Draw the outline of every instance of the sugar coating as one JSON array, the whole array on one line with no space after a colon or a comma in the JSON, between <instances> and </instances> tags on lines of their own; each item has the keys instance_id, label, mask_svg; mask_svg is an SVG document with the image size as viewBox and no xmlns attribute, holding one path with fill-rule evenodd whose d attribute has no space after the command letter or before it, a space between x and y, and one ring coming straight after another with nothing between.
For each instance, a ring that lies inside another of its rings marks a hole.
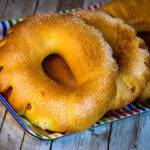
<instances>
[{"instance_id":1,"label":"sugar coating","mask_svg":"<svg viewBox=\"0 0 150 150\"><path fill-rule=\"evenodd\" d=\"M136 33L134 29L130 26L124 23L121 19L115 18L113 18L106 13L102 11L79 10L74 14L80 17L89 25L91 25L98 29L102 34L104 38L111 46L113 50L113 55L117 62L119 66L119 70L117 80L116 78L117 90L117 95L114 102L114 107L111 109L115 109L120 108L130 103L136 99L139 95L146 85L150 78L150 71L148 65L147 65L150 59L148 50L143 50L139 47L141 40L136 37ZM136 89L134 91L134 93L132 89Z\"/></svg>"},{"instance_id":2,"label":"sugar coating","mask_svg":"<svg viewBox=\"0 0 150 150\"><path fill-rule=\"evenodd\" d=\"M0 73L0 92L3 92L7 87L12 86L13 88L12 94L9 98L9 102L18 113L25 116L34 124L41 127L41 128L59 132L76 132L84 130L88 128L93 124L109 110L112 104L112 100L116 95L116 85L115 81L118 69L116 62L112 57L112 50L108 43L103 38L101 33L93 27L88 25L81 19L71 14L59 14L48 12L50 13L31 16L27 18L22 22L12 27L12 31L3 39L6 40L5 44L0 47L0 64L3 68ZM44 58L51 54L58 54L64 59L70 68L77 82L77 87L71 88L63 85L53 80L46 75L42 68L41 64ZM26 109L27 104L31 104L31 110Z\"/></svg>"},{"instance_id":3,"label":"sugar coating","mask_svg":"<svg viewBox=\"0 0 150 150\"><path fill-rule=\"evenodd\" d=\"M133 1L128 0L124 1L120 0L116 0L114 1L109 3L102 7L96 10L102 10L106 12L112 16L116 18L120 18L121 19L126 23L132 26L136 31L137 32L147 31L148 33L150 30L150 10L149 12L150 6L150 0L131 0ZM150 89L149 84L150 86L149 82L146 86L145 91L139 96L139 100L142 101L144 101L150 98L149 92L146 92ZM143 64L143 69L147 70L147 66L144 66ZM148 59L147 57L145 61L148 62L149 57Z\"/></svg>"}]
</instances>

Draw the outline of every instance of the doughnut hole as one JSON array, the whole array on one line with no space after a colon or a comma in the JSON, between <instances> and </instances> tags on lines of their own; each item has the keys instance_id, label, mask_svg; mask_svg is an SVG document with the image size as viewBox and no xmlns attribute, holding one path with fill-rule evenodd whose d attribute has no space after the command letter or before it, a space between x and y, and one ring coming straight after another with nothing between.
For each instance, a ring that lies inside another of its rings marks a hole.
<instances>
[{"instance_id":1,"label":"doughnut hole","mask_svg":"<svg viewBox=\"0 0 150 150\"><path fill-rule=\"evenodd\" d=\"M54 54L47 56L42 62L42 66L44 71L48 77L49 77L53 80L60 83L61 84L65 85L65 86L74 88L77 87L77 82L67 63L65 61L61 56Z\"/></svg>"},{"instance_id":2,"label":"doughnut hole","mask_svg":"<svg viewBox=\"0 0 150 150\"><path fill-rule=\"evenodd\" d=\"M141 45L142 47L141 48L147 49L146 47L148 47L148 49L150 49L150 32L143 31L143 32L137 32L137 35L140 37L145 41L146 45L144 46L144 45ZM145 46L147 46L145 47ZM143 47L144 46L144 47ZM144 47L145 47L145 48Z\"/></svg>"}]
</instances>

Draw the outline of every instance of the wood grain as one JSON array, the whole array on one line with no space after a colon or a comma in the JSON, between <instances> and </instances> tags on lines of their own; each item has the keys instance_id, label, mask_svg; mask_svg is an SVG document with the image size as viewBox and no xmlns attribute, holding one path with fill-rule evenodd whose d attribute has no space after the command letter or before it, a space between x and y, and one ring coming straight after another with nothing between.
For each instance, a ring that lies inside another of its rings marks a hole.
<instances>
[{"instance_id":1,"label":"wood grain","mask_svg":"<svg viewBox=\"0 0 150 150\"><path fill-rule=\"evenodd\" d=\"M136 146L138 150L149 150L150 148L150 112L146 113L140 116L140 118L138 115L139 119L139 124L138 128L139 126L138 134L137 143L136 141L137 145Z\"/></svg>"},{"instance_id":2,"label":"wood grain","mask_svg":"<svg viewBox=\"0 0 150 150\"><path fill-rule=\"evenodd\" d=\"M0 101L0 133L1 131L1 130L3 123L5 119L6 114L6 112L7 114L6 109Z\"/></svg>"},{"instance_id":3,"label":"wood grain","mask_svg":"<svg viewBox=\"0 0 150 150\"><path fill-rule=\"evenodd\" d=\"M83 0L59 0L57 6L57 11L71 9L75 8L79 8L82 7L83 4Z\"/></svg>"},{"instance_id":4,"label":"wood grain","mask_svg":"<svg viewBox=\"0 0 150 150\"><path fill-rule=\"evenodd\" d=\"M24 132L23 131L17 122L12 116L8 111L3 125L2 128L0 135L0 148L1 150L5 149L3 150L9 149L16 150L20 147Z\"/></svg>"},{"instance_id":5,"label":"wood grain","mask_svg":"<svg viewBox=\"0 0 150 150\"><path fill-rule=\"evenodd\" d=\"M84 150L82 149L89 150L96 150L100 149L105 150L107 149L108 142L110 129L110 124L108 124L103 126L95 128L94 128L91 130L87 130L83 132L74 134L63 138L58 139L54 142L52 144L52 150Z\"/></svg>"},{"instance_id":6,"label":"wood grain","mask_svg":"<svg viewBox=\"0 0 150 150\"><path fill-rule=\"evenodd\" d=\"M35 149L42 150L46 150L50 149L51 141L44 141L34 138L27 134L25 134L24 140L22 146L22 148L20 149L25 150L37 150Z\"/></svg>"},{"instance_id":7,"label":"wood grain","mask_svg":"<svg viewBox=\"0 0 150 150\"><path fill-rule=\"evenodd\" d=\"M121 148L121 150L142 150L149 150L150 148L150 142L148 142L150 138L149 130L150 120L150 112L147 112L147 113L135 116L114 122L112 125L110 140L109 146L109 150L116 150Z\"/></svg>"},{"instance_id":8,"label":"wood grain","mask_svg":"<svg viewBox=\"0 0 150 150\"><path fill-rule=\"evenodd\" d=\"M106 3L112 0L85 0L83 4L83 6L88 6L97 4Z\"/></svg>"},{"instance_id":9,"label":"wood grain","mask_svg":"<svg viewBox=\"0 0 150 150\"><path fill-rule=\"evenodd\" d=\"M1 8L0 9L2 9L1 16L1 20L5 20L19 18L25 17L29 15L33 14L33 12L34 12L37 1L38 0L6 0L5 7L3 3L4 8ZM1 4L0 7L2 7Z\"/></svg>"},{"instance_id":10,"label":"wood grain","mask_svg":"<svg viewBox=\"0 0 150 150\"><path fill-rule=\"evenodd\" d=\"M58 0L39 0L39 1L36 11L37 14L40 13L51 11L56 11Z\"/></svg>"}]
</instances>

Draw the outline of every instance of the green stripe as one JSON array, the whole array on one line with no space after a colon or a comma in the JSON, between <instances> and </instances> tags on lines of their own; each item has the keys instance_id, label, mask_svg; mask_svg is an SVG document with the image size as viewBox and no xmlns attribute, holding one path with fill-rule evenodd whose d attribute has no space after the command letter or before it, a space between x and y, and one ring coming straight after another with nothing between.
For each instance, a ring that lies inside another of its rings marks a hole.
<instances>
[{"instance_id":1,"label":"green stripe","mask_svg":"<svg viewBox=\"0 0 150 150\"><path fill-rule=\"evenodd\" d=\"M62 11L62 13L66 13L66 11Z\"/></svg>"},{"instance_id":2,"label":"green stripe","mask_svg":"<svg viewBox=\"0 0 150 150\"><path fill-rule=\"evenodd\" d=\"M107 123L107 121L103 119L100 120L103 121L105 123Z\"/></svg>"},{"instance_id":3,"label":"green stripe","mask_svg":"<svg viewBox=\"0 0 150 150\"><path fill-rule=\"evenodd\" d=\"M51 137L46 135L46 137L49 139L53 139Z\"/></svg>"},{"instance_id":4,"label":"green stripe","mask_svg":"<svg viewBox=\"0 0 150 150\"><path fill-rule=\"evenodd\" d=\"M35 133L37 136L43 139L43 138L40 134L36 133Z\"/></svg>"},{"instance_id":5,"label":"green stripe","mask_svg":"<svg viewBox=\"0 0 150 150\"><path fill-rule=\"evenodd\" d=\"M16 23L20 22L19 19L16 19Z\"/></svg>"},{"instance_id":6,"label":"green stripe","mask_svg":"<svg viewBox=\"0 0 150 150\"><path fill-rule=\"evenodd\" d=\"M74 12L70 9L71 10L67 10L71 13Z\"/></svg>"},{"instance_id":7,"label":"green stripe","mask_svg":"<svg viewBox=\"0 0 150 150\"><path fill-rule=\"evenodd\" d=\"M100 122L96 122L97 125L101 125L101 123Z\"/></svg>"},{"instance_id":8,"label":"green stripe","mask_svg":"<svg viewBox=\"0 0 150 150\"><path fill-rule=\"evenodd\" d=\"M8 22L11 28L13 25L13 24L12 20L8 20Z\"/></svg>"}]
</instances>

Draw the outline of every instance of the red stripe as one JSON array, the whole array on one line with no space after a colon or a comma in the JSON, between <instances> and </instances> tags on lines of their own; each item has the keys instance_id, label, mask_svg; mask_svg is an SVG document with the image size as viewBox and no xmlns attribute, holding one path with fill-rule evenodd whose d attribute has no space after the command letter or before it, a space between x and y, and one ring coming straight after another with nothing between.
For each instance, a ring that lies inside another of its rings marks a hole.
<instances>
[{"instance_id":1,"label":"red stripe","mask_svg":"<svg viewBox=\"0 0 150 150\"><path fill-rule=\"evenodd\" d=\"M90 6L86 7L90 10L91 10L91 7Z\"/></svg>"},{"instance_id":2,"label":"red stripe","mask_svg":"<svg viewBox=\"0 0 150 150\"><path fill-rule=\"evenodd\" d=\"M137 113L140 113L140 111L135 109L133 110Z\"/></svg>"},{"instance_id":3,"label":"red stripe","mask_svg":"<svg viewBox=\"0 0 150 150\"><path fill-rule=\"evenodd\" d=\"M122 109L127 113L131 115L133 115L135 114L129 111L125 108L123 107Z\"/></svg>"},{"instance_id":4,"label":"red stripe","mask_svg":"<svg viewBox=\"0 0 150 150\"><path fill-rule=\"evenodd\" d=\"M97 9L97 5L94 5L94 8Z\"/></svg>"},{"instance_id":5,"label":"red stripe","mask_svg":"<svg viewBox=\"0 0 150 150\"><path fill-rule=\"evenodd\" d=\"M100 7L104 5L102 4L99 5Z\"/></svg>"},{"instance_id":6,"label":"red stripe","mask_svg":"<svg viewBox=\"0 0 150 150\"><path fill-rule=\"evenodd\" d=\"M65 133L61 133L59 134L66 135L66 133Z\"/></svg>"},{"instance_id":7,"label":"red stripe","mask_svg":"<svg viewBox=\"0 0 150 150\"><path fill-rule=\"evenodd\" d=\"M126 106L133 111L137 113L139 113L141 112L132 106L130 105Z\"/></svg>"},{"instance_id":8,"label":"red stripe","mask_svg":"<svg viewBox=\"0 0 150 150\"><path fill-rule=\"evenodd\" d=\"M119 110L114 110L117 112L121 114L122 116L126 117L128 116L124 113L123 113Z\"/></svg>"},{"instance_id":9,"label":"red stripe","mask_svg":"<svg viewBox=\"0 0 150 150\"><path fill-rule=\"evenodd\" d=\"M114 117L118 118L116 119L121 119L121 117L115 114L111 111L109 113Z\"/></svg>"}]
</instances>

